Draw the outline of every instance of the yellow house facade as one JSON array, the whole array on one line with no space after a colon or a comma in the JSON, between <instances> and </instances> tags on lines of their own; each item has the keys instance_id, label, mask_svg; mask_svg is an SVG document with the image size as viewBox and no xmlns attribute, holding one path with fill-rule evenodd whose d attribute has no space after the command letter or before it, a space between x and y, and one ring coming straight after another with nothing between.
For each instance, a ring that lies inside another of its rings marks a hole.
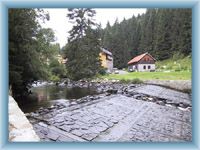
<instances>
[{"instance_id":1,"label":"yellow house facade","mask_svg":"<svg viewBox=\"0 0 200 150\"><path fill-rule=\"evenodd\" d=\"M67 60L67 58L63 58L59 53L57 56L58 63L59 62L61 64L66 64Z\"/></svg>"},{"instance_id":2,"label":"yellow house facade","mask_svg":"<svg viewBox=\"0 0 200 150\"><path fill-rule=\"evenodd\" d=\"M99 55L100 57L101 62L101 66L105 68L107 67L106 60L106 54L105 54L101 52Z\"/></svg>"},{"instance_id":3,"label":"yellow house facade","mask_svg":"<svg viewBox=\"0 0 200 150\"><path fill-rule=\"evenodd\" d=\"M112 53L104 48L101 48L101 51L99 55L100 57L101 62L101 66L107 69L108 72L112 72L113 68L113 58Z\"/></svg>"}]
</instances>

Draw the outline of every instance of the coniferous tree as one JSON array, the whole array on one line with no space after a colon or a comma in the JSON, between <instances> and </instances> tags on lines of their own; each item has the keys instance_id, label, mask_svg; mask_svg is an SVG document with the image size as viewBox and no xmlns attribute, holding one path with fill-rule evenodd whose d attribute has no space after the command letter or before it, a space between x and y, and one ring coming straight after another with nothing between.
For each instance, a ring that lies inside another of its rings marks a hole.
<instances>
[{"instance_id":1,"label":"coniferous tree","mask_svg":"<svg viewBox=\"0 0 200 150\"><path fill-rule=\"evenodd\" d=\"M192 18L191 13L192 15L191 9L185 9L187 10L183 10L183 12L181 14L181 19L182 17L181 21L182 25L181 23L180 41L180 47L179 45L180 52L186 55L192 54L191 53L192 47L191 43L192 37Z\"/></svg>"},{"instance_id":2,"label":"coniferous tree","mask_svg":"<svg viewBox=\"0 0 200 150\"><path fill-rule=\"evenodd\" d=\"M155 20L156 10L154 9L149 9L147 12L147 14L149 14L147 18L146 17L147 21L147 24L145 29L146 35L146 44L145 51L151 53L153 52L154 42L154 36Z\"/></svg>"},{"instance_id":3,"label":"coniferous tree","mask_svg":"<svg viewBox=\"0 0 200 150\"><path fill-rule=\"evenodd\" d=\"M99 31L96 24L93 20L94 14L95 16L95 11L91 9L87 8L76 8L72 9L69 9L68 18L75 24L70 32L70 36L68 40L68 46L66 51L66 55L68 59L67 65L66 65L68 72L69 78L73 79L74 80L78 80L84 78L88 78L93 76L97 74L99 70L100 66L99 54L100 50L100 42Z\"/></svg>"},{"instance_id":4,"label":"coniferous tree","mask_svg":"<svg viewBox=\"0 0 200 150\"><path fill-rule=\"evenodd\" d=\"M159 25L157 30L156 41L156 47L155 45L156 51L156 58L160 59L158 60L163 60L169 58L173 55L172 51L169 50L171 50L172 42L170 34L171 34L170 32L172 27L171 24L171 13L169 9L161 9L159 10L158 23Z\"/></svg>"},{"instance_id":5,"label":"coniferous tree","mask_svg":"<svg viewBox=\"0 0 200 150\"><path fill-rule=\"evenodd\" d=\"M111 42L110 44L111 38L111 33L112 35L111 31L111 27L109 22L107 22L106 29L105 27L104 32L102 36L102 45L106 48L110 48L110 46Z\"/></svg>"}]
</instances>

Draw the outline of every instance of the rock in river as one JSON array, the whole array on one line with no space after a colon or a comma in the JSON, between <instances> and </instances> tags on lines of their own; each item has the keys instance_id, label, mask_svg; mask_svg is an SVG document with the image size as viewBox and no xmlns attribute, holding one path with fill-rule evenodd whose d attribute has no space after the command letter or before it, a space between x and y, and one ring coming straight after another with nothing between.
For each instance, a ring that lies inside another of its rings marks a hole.
<instances>
[{"instance_id":1,"label":"rock in river","mask_svg":"<svg viewBox=\"0 0 200 150\"><path fill-rule=\"evenodd\" d=\"M119 90L115 89L110 89L105 92L107 92L111 94L117 94L117 91Z\"/></svg>"}]
</instances>

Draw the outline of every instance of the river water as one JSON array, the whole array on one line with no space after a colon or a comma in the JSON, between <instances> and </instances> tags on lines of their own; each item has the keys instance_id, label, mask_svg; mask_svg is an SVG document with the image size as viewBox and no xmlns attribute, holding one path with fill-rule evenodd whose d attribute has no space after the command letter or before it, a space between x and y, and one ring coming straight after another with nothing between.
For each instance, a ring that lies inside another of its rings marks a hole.
<instances>
[{"instance_id":1,"label":"river water","mask_svg":"<svg viewBox=\"0 0 200 150\"><path fill-rule=\"evenodd\" d=\"M88 95L93 95L98 94L96 90L94 88L88 87L75 87L69 88L61 86L51 85L47 85L45 86L35 87L31 89L31 90L33 94L21 102L20 101L19 105L23 112L27 113L36 111L37 110L41 107L50 107L55 101L63 99L71 101L75 101L77 99L84 97Z\"/></svg>"}]
</instances>

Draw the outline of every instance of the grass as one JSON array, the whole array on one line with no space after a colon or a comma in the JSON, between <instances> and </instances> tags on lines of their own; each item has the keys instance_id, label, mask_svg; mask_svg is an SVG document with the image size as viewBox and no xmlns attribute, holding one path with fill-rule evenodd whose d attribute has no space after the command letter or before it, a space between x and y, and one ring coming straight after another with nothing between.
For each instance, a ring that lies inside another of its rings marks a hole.
<instances>
[{"instance_id":1,"label":"grass","mask_svg":"<svg viewBox=\"0 0 200 150\"><path fill-rule=\"evenodd\" d=\"M127 80L135 80L133 79L144 80L142 81L147 80L191 80L191 72L189 71L180 71L178 72L133 72L126 74L111 74L103 76L101 77L104 78L111 79L124 80L122 81Z\"/></svg>"},{"instance_id":2,"label":"grass","mask_svg":"<svg viewBox=\"0 0 200 150\"><path fill-rule=\"evenodd\" d=\"M133 78L135 79L121 79L120 82L122 83L126 83L139 84L143 83L143 81L137 78Z\"/></svg>"},{"instance_id":3,"label":"grass","mask_svg":"<svg viewBox=\"0 0 200 150\"><path fill-rule=\"evenodd\" d=\"M191 71L192 69L192 60L191 56L184 57L180 55L177 54L173 56L173 58L162 61L158 61L156 62L156 66L157 70L162 71L166 70L175 71Z\"/></svg>"}]
</instances>

